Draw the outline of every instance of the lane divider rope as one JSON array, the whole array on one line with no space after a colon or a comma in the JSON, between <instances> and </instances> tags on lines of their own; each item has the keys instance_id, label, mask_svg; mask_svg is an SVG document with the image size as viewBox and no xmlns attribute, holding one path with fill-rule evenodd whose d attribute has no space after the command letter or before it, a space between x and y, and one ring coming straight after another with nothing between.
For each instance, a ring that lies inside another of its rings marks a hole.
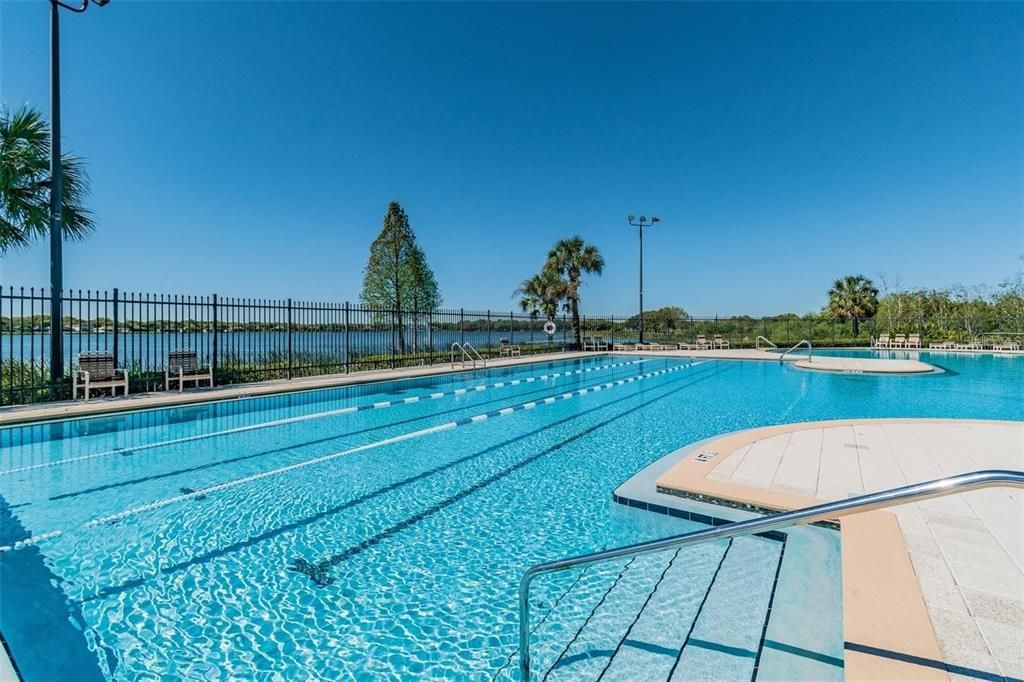
<instances>
[{"instance_id":1,"label":"lane divider rope","mask_svg":"<svg viewBox=\"0 0 1024 682\"><path fill-rule=\"evenodd\" d=\"M703 364L708 361L698 361L604 383L492 411L471 417L467 417L340 451L296 463L159 500L85 522L79 528L90 528L120 521L126 518L184 501L228 489L273 476L305 468L356 453L477 423L577 397L667 374ZM55 530L21 540L11 545L0 546L0 552L17 550L32 546L39 542L62 536L65 531Z\"/></svg>"},{"instance_id":2,"label":"lane divider rope","mask_svg":"<svg viewBox=\"0 0 1024 682\"><path fill-rule=\"evenodd\" d=\"M433 400L507 387L633 365L641 364L649 359L616 363L568 371L551 373L519 379L514 379L442 392L438 392L387 401L368 403L322 412L285 418L206 433L115 449L0 471L0 475L7 475L111 456L128 454L136 452L192 442L205 439L319 419L366 411L382 409L429 400Z\"/></svg>"}]
</instances>

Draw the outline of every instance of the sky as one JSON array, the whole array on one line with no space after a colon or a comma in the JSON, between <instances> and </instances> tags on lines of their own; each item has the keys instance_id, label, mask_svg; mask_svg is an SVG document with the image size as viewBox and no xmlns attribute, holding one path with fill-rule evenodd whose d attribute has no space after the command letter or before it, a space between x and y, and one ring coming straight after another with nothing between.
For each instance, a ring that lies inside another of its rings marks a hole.
<instances>
[{"instance_id":1,"label":"sky","mask_svg":"<svg viewBox=\"0 0 1024 682\"><path fill-rule=\"evenodd\" d=\"M593 314L633 314L637 307L639 240L626 215L658 215L662 222L644 233L645 308L678 305L695 315L802 313L820 309L831 281L846 274L898 274L908 286L997 283L1022 267L1024 232L1024 3L630 3L384 3L113 0L108 6L61 16L64 147L88 160L97 230L87 241L65 245L65 284L74 288L346 301L358 299L366 256L391 199L402 203L440 283L446 307L509 310L517 283L537 271L555 240L579 233L605 255L605 273L585 284L582 309ZM49 3L38 0L0 0L0 101L49 111ZM48 247L43 243L0 260L2 285L48 286Z\"/></svg>"}]
</instances>

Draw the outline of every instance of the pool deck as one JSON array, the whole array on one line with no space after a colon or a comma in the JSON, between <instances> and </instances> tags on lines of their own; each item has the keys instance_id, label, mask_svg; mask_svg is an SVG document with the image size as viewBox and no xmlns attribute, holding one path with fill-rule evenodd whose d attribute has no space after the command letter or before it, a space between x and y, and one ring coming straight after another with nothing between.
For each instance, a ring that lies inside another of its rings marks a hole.
<instances>
[{"instance_id":1,"label":"pool deck","mask_svg":"<svg viewBox=\"0 0 1024 682\"><path fill-rule=\"evenodd\" d=\"M934 366L917 360L905 359L871 358L835 356L816 356L808 357L802 354L788 354L784 356L776 352L753 349L717 349L712 350L640 351L616 351L617 354L624 354L644 356L654 355L671 357L772 362L788 362L802 369L840 373L897 374L922 374L937 371Z\"/></svg>"},{"instance_id":2,"label":"pool deck","mask_svg":"<svg viewBox=\"0 0 1024 682\"><path fill-rule=\"evenodd\" d=\"M29 404L0 408L0 426L36 421L71 418L128 411L160 408L229 399L235 399L311 390L473 371L473 367L453 367L448 362L433 365L359 372L267 381L169 392L161 391L131 394L126 397L101 397L85 400ZM576 359L596 355L592 352L557 352L488 360L486 367L480 366L477 370L508 367L526 364Z\"/></svg>"},{"instance_id":3,"label":"pool deck","mask_svg":"<svg viewBox=\"0 0 1024 682\"><path fill-rule=\"evenodd\" d=\"M851 679L1024 679L1024 490L989 489L851 516L839 521L842 534L846 676ZM750 506L767 510L786 510L980 469L1024 469L1024 423L968 420L883 419L833 421L776 426L730 434L679 450L665 458L652 491L648 481L646 494L658 496L660 504L673 495ZM713 453L698 460L690 454Z\"/></svg>"},{"instance_id":4,"label":"pool deck","mask_svg":"<svg viewBox=\"0 0 1024 682\"><path fill-rule=\"evenodd\" d=\"M453 368L448 362L433 365L277 380L204 388L187 389L181 392L158 391L132 394L126 397L100 397L89 400L67 401L0 407L0 426L39 421L83 417L108 413L159 408L213 401L261 396L279 393L310 390L472 371L473 367ZM826 357L815 356L809 369L843 373L911 374L933 372L935 367L915 360ZM619 356L660 357L778 362L779 354L753 349L721 349L698 351L599 351L599 353ZM594 351L571 351L487 360L486 368L490 369L550 361L568 360L595 355ZM784 360L803 368L807 356L793 354L785 356Z\"/></svg>"}]
</instances>

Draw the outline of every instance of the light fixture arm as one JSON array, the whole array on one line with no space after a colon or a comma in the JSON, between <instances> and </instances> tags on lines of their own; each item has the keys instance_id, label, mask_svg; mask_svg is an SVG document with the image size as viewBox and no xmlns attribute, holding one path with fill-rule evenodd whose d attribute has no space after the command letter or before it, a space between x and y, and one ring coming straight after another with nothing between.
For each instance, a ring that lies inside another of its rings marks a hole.
<instances>
[{"instance_id":1,"label":"light fixture arm","mask_svg":"<svg viewBox=\"0 0 1024 682\"><path fill-rule=\"evenodd\" d=\"M80 13L85 11L88 6L89 0L82 0L81 5L77 7L65 3L60 0L51 0L52 3L73 12Z\"/></svg>"}]
</instances>

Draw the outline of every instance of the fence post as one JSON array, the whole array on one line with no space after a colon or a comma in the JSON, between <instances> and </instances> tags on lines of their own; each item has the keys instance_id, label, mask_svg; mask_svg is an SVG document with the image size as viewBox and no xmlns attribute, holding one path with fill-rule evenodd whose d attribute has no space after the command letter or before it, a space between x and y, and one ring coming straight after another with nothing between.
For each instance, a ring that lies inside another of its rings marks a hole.
<instances>
[{"instance_id":1,"label":"fence post","mask_svg":"<svg viewBox=\"0 0 1024 682\"><path fill-rule=\"evenodd\" d=\"M515 340L514 333L514 311L510 311L510 317L509 315L510 323L510 344L514 344Z\"/></svg>"},{"instance_id":2,"label":"fence post","mask_svg":"<svg viewBox=\"0 0 1024 682\"><path fill-rule=\"evenodd\" d=\"M212 382L215 386L217 382L218 358L218 296L215 292L212 296L212 332L213 336L212 340L211 363L211 371L213 375L213 380Z\"/></svg>"},{"instance_id":3,"label":"fence post","mask_svg":"<svg viewBox=\"0 0 1024 682\"><path fill-rule=\"evenodd\" d=\"M346 300L344 310L344 343L345 365L345 374L348 374L350 370L350 342L349 329L350 311L349 302Z\"/></svg>"},{"instance_id":4,"label":"fence post","mask_svg":"<svg viewBox=\"0 0 1024 682\"><path fill-rule=\"evenodd\" d=\"M391 349L389 360L389 367L394 370L396 358L403 347L405 338L401 338L402 331L400 321L398 317L400 310L396 308L392 311L391 322L391 336L392 340Z\"/></svg>"},{"instance_id":5,"label":"fence post","mask_svg":"<svg viewBox=\"0 0 1024 682\"><path fill-rule=\"evenodd\" d=\"M113 309L112 318L113 340L113 355L115 362L115 366L120 366L119 346L118 333L119 322L118 305L119 290L116 286L113 290Z\"/></svg>"},{"instance_id":6,"label":"fence post","mask_svg":"<svg viewBox=\"0 0 1024 682\"><path fill-rule=\"evenodd\" d=\"M432 366L434 361L433 323L432 325L433 309L427 311L427 340L429 356L429 365Z\"/></svg>"},{"instance_id":7,"label":"fence post","mask_svg":"<svg viewBox=\"0 0 1024 682\"><path fill-rule=\"evenodd\" d=\"M464 345L465 343L464 313L464 309L460 307L460 344Z\"/></svg>"},{"instance_id":8,"label":"fence post","mask_svg":"<svg viewBox=\"0 0 1024 682\"><path fill-rule=\"evenodd\" d=\"M292 320L293 308L292 299L288 297L287 302L287 378L292 380L293 364L292 328Z\"/></svg>"},{"instance_id":9,"label":"fence post","mask_svg":"<svg viewBox=\"0 0 1024 682\"><path fill-rule=\"evenodd\" d=\"M487 312L487 346L489 349L492 345L491 324L491 312L489 309Z\"/></svg>"}]
</instances>

